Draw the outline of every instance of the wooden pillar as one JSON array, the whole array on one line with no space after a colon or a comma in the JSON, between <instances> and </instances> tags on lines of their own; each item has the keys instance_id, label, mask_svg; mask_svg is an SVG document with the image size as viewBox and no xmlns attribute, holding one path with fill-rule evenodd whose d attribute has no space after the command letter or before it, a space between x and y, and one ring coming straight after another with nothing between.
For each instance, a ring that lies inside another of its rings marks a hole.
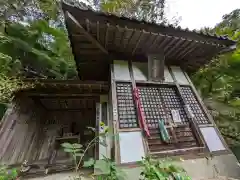
<instances>
[{"instance_id":1,"label":"wooden pillar","mask_svg":"<svg viewBox=\"0 0 240 180\"><path fill-rule=\"evenodd\" d=\"M114 67L113 62L110 67L111 77L111 92L112 106L113 116L112 114L113 120L113 134L117 136L119 132L118 129L119 129L118 124L119 119L118 118L117 100L116 87L116 85L114 75ZM115 137L114 140L114 155L116 163L119 164L120 162L120 147L118 138Z\"/></svg>"}]
</instances>

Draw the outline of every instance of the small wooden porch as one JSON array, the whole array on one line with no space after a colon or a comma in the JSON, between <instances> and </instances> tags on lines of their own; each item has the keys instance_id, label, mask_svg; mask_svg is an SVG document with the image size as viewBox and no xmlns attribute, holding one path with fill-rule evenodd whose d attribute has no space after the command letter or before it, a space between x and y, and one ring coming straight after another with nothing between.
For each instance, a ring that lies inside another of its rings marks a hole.
<instances>
[{"instance_id":1,"label":"small wooden porch","mask_svg":"<svg viewBox=\"0 0 240 180\"><path fill-rule=\"evenodd\" d=\"M108 84L105 82L92 83L94 82L69 81L39 80L34 88L18 92L13 102L12 107L8 109L1 124L0 139L0 161L14 167L19 167L25 161L26 168L24 174L30 175L43 175L46 173L60 172L66 170L70 170L74 168L72 158L68 153L64 152L60 145L64 142L79 143L84 145L95 137L95 133L86 127L98 127L97 116L96 112L102 95L108 95ZM86 159L92 157L97 159L99 156L99 146L98 145L87 152Z\"/></svg>"}]
</instances>

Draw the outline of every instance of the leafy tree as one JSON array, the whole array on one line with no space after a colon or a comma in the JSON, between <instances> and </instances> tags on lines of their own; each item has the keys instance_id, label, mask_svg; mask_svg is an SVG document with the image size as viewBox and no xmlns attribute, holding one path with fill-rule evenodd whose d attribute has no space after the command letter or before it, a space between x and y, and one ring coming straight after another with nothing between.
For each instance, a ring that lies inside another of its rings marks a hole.
<instances>
[{"instance_id":1,"label":"leafy tree","mask_svg":"<svg viewBox=\"0 0 240 180\"><path fill-rule=\"evenodd\" d=\"M227 36L237 42L237 47L235 51L218 57L213 60L208 64L202 68L192 77L195 84L200 91L204 97L212 98L212 101L218 101L222 102L224 106L229 107L234 107L236 112L239 111L240 105L240 76L239 72L240 66L240 45L239 47L240 39L240 9L237 9L226 15L224 15L222 21L213 28L203 28L202 31L207 33L220 35L221 36ZM217 125L218 125L222 133L230 145L235 144L240 142L240 140L236 137L240 134L239 117L235 112L230 112L226 114L223 114L220 109L215 109L220 113L216 118Z\"/></svg>"},{"instance_id":2,"label":"leafy tree","mask_svg":"<svg viewBox=\"0 0 240 180\"><path fill-rule=\"evenodd\" d=\"M37 0L33 1L26 0L22 1L13 0L11 1L4 2L4 8L0 14L2 22L1 40L0 47L1 47L0 51L3 55L4 63L0 65L2 69L5 68L4 72L8 75L14 75L8 72L12 68L13 65L18 64L18 69L11 70L12 72L16 72L23 75L22 71L32 72L40 77L48 78L46 77L62 79L71 78L76 78L76 71L74 59L70 48L66 31L61 22L63 18L57 1L51 1L51 9L46 9L50 6L50 1ZM17 22L14 20L20 20ZM12 66L7 65L12 64Z\"/></svg>"},{"instance_id":3,"label":"leafy tree","mask_svg":"<svg viewBox=\"0 0 240 180\"><path fill-rule=\"evenodd\" d=\"M87 4L94 8L93 9L116 14L116 15L120 16L124 15L124 16L137 19L160 24L161 23L166 24L170 24L174 26L178 25L180 21L180 18L175 17L171 19L167 18L166 9L166 0L91 0L87 2L89 3Z\"/></svg>"}]
</instances>

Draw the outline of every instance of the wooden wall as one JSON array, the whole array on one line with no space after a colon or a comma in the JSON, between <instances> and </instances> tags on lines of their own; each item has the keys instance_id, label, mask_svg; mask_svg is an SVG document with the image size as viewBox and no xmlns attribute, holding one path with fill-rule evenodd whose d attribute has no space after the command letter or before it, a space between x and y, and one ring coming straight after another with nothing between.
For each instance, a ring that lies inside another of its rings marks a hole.
<instances>
[{"instance_id":1,"label":"wooden wall","mask_svg":"<svg viewBox=\"0 0 240 180\"><path fill-rule=\"evenodd\" d=\"M33 101L30 99L24 99L24 102L27 104L28 108L22 107L21 110L17 108L19 106L14 105L8 109L3 119L2 126L0 132L0 159L1 163L12 164L19 163L25 160L31 161L36 159L39 153L36 151L41 134L42 126L40 121L41 117L45 114L44 110L40 108L37 108Z\"/></svg>"},{"instance_id":2,"label":"wooden wall","mask_svg":"<svg viewBox=\"0 0 240 180\"><path fill-rule=\"evenodd\" d=\"M47 160L48 156L51 151L52 145L54 143L54 139L58 134L59 130L64 126L65 127L69 126L72 122L76 122L76 127L80 130L82 130L89 126L95 125L95 109L84 110L84 112L76 111L47 111L43 108L34 103L31 99L24 99L24 102L28 105L24 106L21 106L21 109L16 108L17 106L12 107L8 109L3 119L0 130L0 163L9 164L16 164L21 163L25 160L28 160L30 163L41 160ZM66 157L66 155L61 149L62 153L58 153L57 155Z\"/></svg>"}]
</instances>

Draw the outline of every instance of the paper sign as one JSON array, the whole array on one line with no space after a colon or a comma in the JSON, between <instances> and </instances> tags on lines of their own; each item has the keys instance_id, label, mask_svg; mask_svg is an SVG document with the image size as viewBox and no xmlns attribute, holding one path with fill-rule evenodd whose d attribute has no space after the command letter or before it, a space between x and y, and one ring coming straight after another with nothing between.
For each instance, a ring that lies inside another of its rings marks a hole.
<instances>
[{"instance_id":1,"label":"paper sign","mask_svg":"<svg viewBox=\"0 0 240 180\"><path fill-rule=\"evenodd\" d=\"M171 110L172 117L174 122L177 123L181 123L182 122L181 119L180 115L178 110Z\"/></svg>"},{"instance_id":2,"label":"paper sign","mask_svg":"<svg viewBox=\"0 0 240 180\"><path fill-rule=\"evenodd\" d=\"M185 105L184 107L187 114L188 118L194 118L194 115L190 106L189 105Z\"/></svg>"}]
</instances>

